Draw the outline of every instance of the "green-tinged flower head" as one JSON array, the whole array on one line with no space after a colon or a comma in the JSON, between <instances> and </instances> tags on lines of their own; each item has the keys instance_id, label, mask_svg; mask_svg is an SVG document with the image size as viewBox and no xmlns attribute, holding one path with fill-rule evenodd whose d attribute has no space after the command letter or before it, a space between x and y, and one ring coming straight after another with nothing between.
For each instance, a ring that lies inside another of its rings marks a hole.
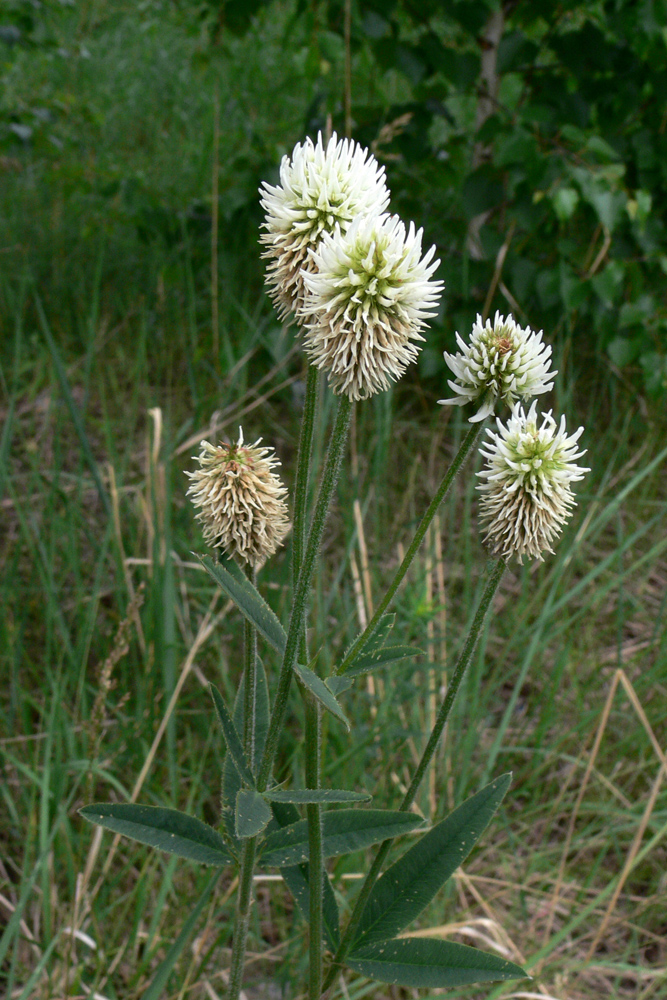
<instances>
[{"instance_id":1,"label":"green-tinged flower head","mask_svg":"<svg viewBox=\"0 0 667 1000\"><path fill-rule=\"evenodd\" d=\"M444 352L444 358L456 378L448 381L448 385L457 394L454 398L439 400L440 404L461 405L475 401L482 401L479 410L470 418L470 422L480 421L493 412L497 399L511 405L518 399L526 401L551 389L556 372L550 370L551 347L542 342L542 331L536 333L529 327L521 328L509 314L506 318L496 312L493 324L488 320L484 324L479 314L473 327L469 344L465 343L457 332L456 338L461 351L454 356Z\"/></svg>"},{"instance_id":2,"label":"green-tinged flower head","mask_svg":"<svg viewBox=\"0 0 667 1000\"><path fill-rule=\"evenodd\" d=\"M520 563L524 555L542 561L544 551L553 552L551 545L576 506L570 484L581 479L590 470L575 464L586 452L577 450L583 427L568 437L564 415L557 426L550 412L542 414L542 422L538 425L535 401L527 414L517 403L506 425L497 419L498 434L487 428L490 439L479 450L486 460L486 466L477 475L485 481L476 488L483 493L480 503L480 519L486 526L485 540L494 556L506 559L516 555Z\"/></svg>"},{"instance_id":3,"label":"green-tinged flower head","mask_svg":"<svg viewBox=\"0 0 667 1000\"><path fill-rule=\"evenodd\" d=\"M288 491L272 469L281 464L271 448L260 447L261 437L252 445L244 445L243 432L239 427L239 440L235 443L225 443L215 446L202 440L200 453L196 458L200 468L195 472L186 474L192 480L187 492L197 510L197 517L203 525L204 539L211 545L222 548L229 557L236 557L254 567L259 567L281 544L289 529L288 510L284 499Z\"/></svg>"},{"instance_id":4,"label":"green-tinged flower head","mask_svg":"<svg viewBox=\"0 0 667 1000\"><path fill-rule=\"evenodd\" d=\"M424 338L419 334L435 311L443 285L431 279L440 262L434 259L435 246L421 257L422 230L416 231L412 222L408 231L398 217L385 214L377 216L359 216L345 233L323 234L319 249L310 251L312 270L302 272L306 291L301 317L305 333L305 348L313 364L327 373L333 391L356 401L388 388L392 380L398 379L417 355Z\"/></svg>"},{"instance_id":5,"label":"green-tinged flower head","mask_svg":"<svg viewBox=\"0 0 667 1000\"><path fill-rule=\"evenodd\" d=\"M325 147L320 132L316 144L309 138L302 144L296 144L291 157L284 156L280 168L280 185L274 186L264 183L260 189L261 204L267 214L263 226L266 232L259 238L266 248L263 256L269 260L266 280L281 319L292 313L299 317L304 295L303 272L312 266L309 250L317 247L324 233L345 232L357 216L384 212L390 197L385 182L384 169L366 149L349 139L338 140L335 132Z\"/></svg>"}]
</instances>

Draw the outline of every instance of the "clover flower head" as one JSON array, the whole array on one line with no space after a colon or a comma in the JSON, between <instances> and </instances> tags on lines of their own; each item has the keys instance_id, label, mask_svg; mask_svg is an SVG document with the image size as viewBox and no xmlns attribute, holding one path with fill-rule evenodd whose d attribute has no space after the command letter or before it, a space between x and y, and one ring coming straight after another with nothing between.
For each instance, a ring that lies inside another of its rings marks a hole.
<instances>
[{"instance_id":1,"label":"clover flower head","mask_svg":"<svg viewBox=\"0 0 667 1000\"><path fill-rule=\"evenodd\" d=\"M197 510L197 517L203 525L204 539L211 545L222 548L229 557L235 557L257 568L280 546L290 527L285 499L287 491L280 479L272 470L280 464L271 447L260 447L261 437L252 445L244 445L243 432L240 427L237 443L224 443L216 446L202 440L200 454L196 457L199 467L197 471L186 473L191 481L187 493Z\"/></svg>"},{"instance_id":2,"label":"clover flower head","mask_svg":"<svg viewBox=\"0 0 667 1000\"><path fill-rule=\"evenodd\" d=\"M542 331L536 333L529 327L521 328L509 314L506 318L496 312L493 324L488 320L484 324L479 314L473 327L469 344L465 343L457 332L456 339L461 351L453 355L444 352L445 361L455 376L455 381L448 380L448 385L456 393L455 397L437 401L442 404L461 405L480 399L483 404L470 419L470 423L480 421L493 412L497 398L511 405L519 398L525 401L551 389L556 372L550 370L551 347L542 342Z\"/></svg>"},{"instance_id":3,"label":"clover flower head","mask_svg":"<svg viewBox=\"0 0 667 1000\"><path fill-rule=\"evenodd\" d=\"M408 230L396 215L358 216L344 235L339 229L334 234L324 233L319 248L310 252L313 269L302 272L306 291L301 317L305 336L305 349L314 365L327 372L332 391L356 401L388 388L392 380L398 379L417 355L424 339L420 333L435 312L443 284L431 279L440 262L434 259L435 245L422 257L422 230L416 231L412 222Z\"/></svg>"},{"instance_id":4,"label":"clover flower head","mask_svg":"<svg viewBox=\"0 0 667 1000\"><path fill-rule=\"evenodd\" d=\"M325 147L320 132L315 144L310 138L295 146L291 157L284 156L280 168L280 183L276 187L264 182L260 190L261 204L266 214L260 241L266 248L263 256L269 260L266 281L280 317L284 319L292 312L299 316L304 294L303 271L313 267L308 249L317 247L324 233L332 233L338 228L343 234L357 216L384 212L389 202L389 192L386 186L384 169L366 149L350 139L339 140L334 132Z\"/></svg>"},{"instance_id":5,"label":"clover flower head","mask_svg":"<svg viewBox=\"0 0 667 1000\"><path fill-rule=\"evenodd\" d=\"M576 506L570 483L581 480L588 469L575 464L586 452L578 450L578 442L583 430L582 426L572 435L567 434L564 415L557 425L550 411L542 414L542 422L538 425L535 401L526 414L520 404L515 405L506 425L497 419L498 432L486 429L490 439L479 450L486 460L486 466L477 475L484 481L476 488L483 494L480 503L480 519L486 527L485 540L494 556L507 559L515 555L521 563L524 556L542 561L544 551L553 552L551 545Z\"/></svg>"}]
</instances>

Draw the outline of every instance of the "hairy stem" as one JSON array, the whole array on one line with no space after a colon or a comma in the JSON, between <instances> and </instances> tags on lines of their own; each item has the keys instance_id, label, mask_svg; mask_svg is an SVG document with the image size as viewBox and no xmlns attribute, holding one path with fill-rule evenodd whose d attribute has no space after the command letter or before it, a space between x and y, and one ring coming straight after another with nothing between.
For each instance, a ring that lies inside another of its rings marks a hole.
<instances>
[{"instance_id":1,"label":"hairy stem","mask_svg":"<svg viewBox=\"0 0 667 1000\"><path fill-rule=\"evenodd\" d=\"M336 670L338 674L343 673L361 651L371 637L394 597L416 554L440 505L447 495L456 476L474 445L480 432L482 424L472 424L461 444L457 453L442 479L441 483L423 517L412 541L389 587L364 631L359 635Z\"/></svg>"},{"instance_id":2,"label":"hairy stem","mask_svg":"<svg viewBox=\"0 0 667 1000\"><path fill-rule=\"evenodd\" d=\"M300 435L295 490L292 556L292 588L296 591L306 544L307 503L313 435L317 409L319 377L317 369L311 365L308 369L306 392ZM309 921L310 927L309 950L309 999L316 1000L320 997L322 984L323 880L324 876L321 807L318 803L306 806L309 844ZM319 706L305 688L302 692L305 704L305 783L307 788L319 789L321 769L321 727ZM308 663L307 622L304 613L299 644L299 658L302 663Z\"/></svg>"},{"instance_id":3,"label":"hairy stem","mask_svg":"<svg viewBox=\"0 0 667 1000\"><path fill-rule=\"evenodd\" d=\"M303 560L294 594L285 650L279 676L275 700L270 721L266 744L258 776L257 785L259 791L265 791L271 774L286 710L292 676L302 638L308 594L329 508L346 443L352 405L348 397L343 396L340 401L327 454L319 492L316 502Z\"/></svg>"},{"instance_id":4,"label":"hairy stem","mask_svg":"<svg viewBox=\"0 0 667 1000\"><path fill-rule=\"evenodd\" d=\"M227 996L229 1000L238 1000L240 992L245 961L245 955L250 913L250 909L257 838L253 836L244 842L239 875L239 888L237 898L229 984ZM257 633L255 628L248 620L244 618L244 698L243 739L244 749L250 764L251 770L255 770L255 753L257 681ZM250 566L246 571L251 584L256 585L256 569Z\"/></svg>"},{"instance_id":5,"label":"hairy stem","mask_svg":"<svg viewBox=\"0 0 667 1000\"><path fill-rule=\"evenodd\" d=\"M244 696L243 739L244 749L252 771L255 772L256 738L257 660L257 629L244 617ZM254 567L248 567L247 572L248 578L254 587L256 583L256 571Z\"/></svg>"},{"instance_id":6,"label":"hairy stem","mask_svg":"<svg viewBox=\"0 0 667 1000\"><path fill-rule=\"evenodd\" d=\"M229 984L227 994L227 1000L238 1000L241 988L250 915L250 908L257 837L247 838L244 844L239 876L239 887L236 904L236 912L231 960Z\"/></svg>"},{"instance_id":7,"label":"hairy stem","mask_svg":"<svg viewBox=\"0 0 667 1000\"><path fill-rule=\"evenodd\" d=\"M309 863L309 1000L318 1000L322 991L323 890L325 874L323 852L322 809L321 804L310 804L305 807L308 826ZM306 766L305 771L306 787L315 789L320 787L322 746L321 739L321 708L309 692L304 692L305 704L305 738Z\"/></svg>"},{"instance_id":8,"label":"hairy stem","mask_svg":"<svg viewBox=\"0 0 667 1000\"><path fill-rule=\"evenodd\" d=\"M418 789L431 762L455 700L482 628L485 618L504 572L507 563L502 559L498 559L488 580L452 677L435 724L410 785L399 808L400 811L407 811L415 799ZM364 909L392 843L386 839L380 846L356 900L351 917L324 984L325 992L332 984L338 968L348 954Z\"/></svg>"}]
</instances>

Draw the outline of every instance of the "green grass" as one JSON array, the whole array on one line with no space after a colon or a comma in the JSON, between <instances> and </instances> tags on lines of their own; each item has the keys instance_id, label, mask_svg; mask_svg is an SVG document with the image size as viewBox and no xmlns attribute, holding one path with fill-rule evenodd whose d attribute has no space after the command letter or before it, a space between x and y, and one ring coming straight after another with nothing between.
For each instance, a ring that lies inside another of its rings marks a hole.
<instances>
[{"instance_id":1,"label":"green grass","mask_svg":"<svg viewBox=\"0 0 667 1000\"><path fill-rule=\"evenodd\" d=\"M3 175L0 246L25 248L7 255L0 285L0 674L0 977L8 997L36 998L97 992L106 997L140 998L197 903L211 873L105 836L94 854L94 831L76 812L87 801L129 798L148 760L138 800L184 809L217 823L222 749L204 683L213 680L231 701L239 678L242 624L190 555L204 547L184 491L199 434L261 435L276 448L291 486L305 368L292 331L281 330L263 293L256 241L255 177L274 174L282 148L301 136L312 74L299 47L280 48L289 21L265 20L213 62L200 57L200 37L158 4L141 37L132 34L132 5L92 5L52 13L57 42L73 53L83 41L92 58L19 52L3 101L60 108L51 127L63 151L44 134L16 155L22 169ZM460 925L456 941L506 949L509 957L529 965L548 995L572 999L661 996L667 952L664 912L667 799L660 789L636 855L592 961L586 957L636 836L660 763L645 727L620 686L563 855L593 741L615 671L624 670L660 746L667 747L664 706L667 687L664 418L648 415L635 391L579 368L567 343L565 369L548 404L583 423L591 473L581 485L576 513L554 555L538 566L510 567L419 806L430 819L440 818L490 777L511 768L514 782L503 809L465 868L422 918L421 927ZM436 406L443 384L411 372L397 389L360 406L313 590L313 646L330 666L357 632L360 612L355 573L376 602L465 428L459 415ZM485 558L476 527L475 480L468 469L441 510L438 537L433 533L396 598L396 636L425 650L418 662L376 676L373 688L362 677L344 698L354 734L327 721L326 783L373 792L375 805L396 806L424 743L433 702L452 666L481 587ZM281 883L259 881L251 931L248 996L266 996L270 983L296 998L305 976L305 932ZM204 995L205 982L222 995L233 921L233 876L221 877L168 981L168 996ZM217 81L224 118L221 228L219 355L213 352L209 258L213 85ZM284 622L289 612L289 553L286 549L260 575L261 590ZM353 856L330 866L343 914L367 857ZM298 758L304 719L295 697L280 753L281 777ZM208 613L216 627L201 643L155 754L154 737ZM348 996L398 1000L416 994L351 979ZM510 996L513 986L460 992L461 997ZM130 67L134 73L125 116L117 103ZM320 464L327 438L319 428L314 459ZM321 416L330 424L334 406L327 393ZM363 522L363 545L353 507L357 499ZM270 680L276 661L264 650Z\"/></svg>"}]
</instances>

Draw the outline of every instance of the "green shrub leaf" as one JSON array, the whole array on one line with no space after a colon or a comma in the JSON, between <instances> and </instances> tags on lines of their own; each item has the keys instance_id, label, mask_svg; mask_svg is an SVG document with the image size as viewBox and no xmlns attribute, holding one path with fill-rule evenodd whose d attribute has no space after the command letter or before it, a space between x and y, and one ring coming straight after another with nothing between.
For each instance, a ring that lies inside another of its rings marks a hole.
<instances>
[{"instance_id":1,"label":"green shrub leaf","mask_svg":"<svg viewBox=\"0 0 667 1000\"><path fill-rule=\"evenodd\" d=\"M442 940L421 938L405 938L376 942L356 952L346 960L346 964L353 970L380 982L411 987L438 988L499 980L523 978L527 975L520 967L498 956L486 953L474 948Z\"/></svg>"},{"instance_id":2,"label":"green shrub leaf","mask_svg":"<svg viewBox=\"0 0 667 1000\"><path fill-rule=\"evenodd\" d=\"M280 653L285 652L286 634L278 618L250 581L242 575L236 566L229 561L216 563L208 556L197 556L202 565L221 588L236 604L245 617L255 626L260 634Z\"/></svg>"},{"instance_id":3,"label":"green shrub leaf","mask_svg":"<svg viewBox=\"0 0 667 1000\"><path fill-rule=\"evenodd\" d=\"M413 813L381 810L340 810L324 813L323 818L323 849L325 857L344 855L368 846L413 830L424 821ZM270 832L266 839L261 859L263 866L282 866L299 864L308 860L308 827L305 819L279 830Z\"/></svg>"},{"instance_id":4,"label":"green shrub leaf","mask_svg":"<svg viewBox=\"0 0 667 1000\"><path fill-rule=\"evenodd\" d=\"M194 817L173 809L125 803L105 803L86 806L80 810L81 815L89 821L139 842L180 857L207 865L225 866L231 863L232 857L222 837L211 827Z\"/></svg>"},{"instance_id":5,"label":"green shrub leaf","mask_svg":"<svg viewBox=\"0 0 667 1000\"><path fill-rule=\"evenodd\" d=\"M511 775L507 774L496 779L461 805L444 820L436 825L387 870L374 886L359 923L353 947L357 949L373 942L390 938L401 932L426 906L466 857L485 829L509 787Z\"/></svg>"}]
</instances>

